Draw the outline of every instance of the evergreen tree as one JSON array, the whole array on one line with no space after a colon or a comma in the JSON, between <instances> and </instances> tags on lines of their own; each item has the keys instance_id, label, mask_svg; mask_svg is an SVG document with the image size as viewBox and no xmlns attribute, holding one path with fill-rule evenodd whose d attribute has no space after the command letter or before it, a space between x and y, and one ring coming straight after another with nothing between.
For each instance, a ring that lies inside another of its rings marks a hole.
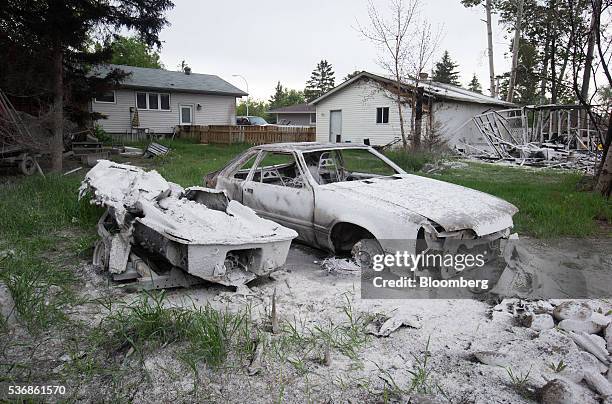
<instances>
[{"instance_id":1,"label":"evergreen tree","mask_svg":"<svg viewBox=\"0 0 612 404\"><path fill-rule=\"evenodd\" d=\"M159 33L167 23L163 13L174 6L170 0L40 0L36 1L4 0L0 10L0 81L8 71L14 78L21 74L6 55L11 52L11 58L18 60L25 54L37 65L36 75L48 79L39 93L45 109L50 110L53 130L49 145L52 172L61 172L63 159L64 111L71 112L67 102L74 101L74 94L91 85L100 84L101 78L92 78L88 73L91 65L108 62L112 56L111 39L124 29L136 31L145 44L160 46ZM100 50L91 46L91 32L96 32L104 45ZM114 78L118 78L121 72L112 71ZM89 92L89 100L95 93Z\"/></svg>"},{"instance_id":2,"label":"evergreen tree","mask_svg":"<svg viewBox=\"0 0 612 404\"><path fill-rule=\"evenodd\" d=\"M272 108L270 109L279 107L286 94L286 91L278 80L274 95L270 98L269 103L269 107Z\"/></svg>"},{"instance_id":3,"label":"evergreen tree","mask_svg":"<svg viewBox=\"0 0 612 404\"><path fill-rule=\"evenodd\" d=\"M347 74L344 78L343 81L347 81L361 73L361 71L356 70L351 73Z\"/></svg>"},{"instance_id":4,"label":"evergreen tree","mask_svg":"<svg viewBox=\"0 0 612 404\"><path fill-rule=\"evenodd\" d=\"M482 94L482 88L480 83L476 75L477 74L474 74L472 79L468 85L468 90L478 93Z\"/></svg>"},{"instance_id":5,"label":"evergreen tree","mask_svg":"<svg viewBox=\"0 0 612 404\"><path fill-rule=\"evenodd\" d=\"M321 60L313 71L310 78L307 83L304 92L307 101L309 102L317 98L331 89L335 86L334 72L332 69L332 65L325 60Z\"/></svg>"},{"instance_id":6,"label":"evergreen tree","mask_svg":"<svg viewBox=\"0 0 612 404\"><path fill-rule=\"evenodd\" d=\"M459 77L459 72L456 70L458 66L450 57L449 52L445 51L440 61L436 63L433 74L432 80L437 82L450 84L460 86Z\"/></svg>"},{"instance_id":7,"label":"evergreen tree","mask_svg":"<svg viewBox=\"0 0 612 404\"><path fill-rule=\"evenodd\" d=\"M538 65L538 54L536 45L521 37L518 58L519 61L517 70L513 101L516 103L524 105L531 104L537 104L540 100L540 96L538 93L538 87L540 83L540 78L537 71ZM509 71L503 75L500 91L503 98L507 98L509 78ZM571 91L557 91L557 93L560 99L569 102L573 102Z\"/></svg>"},{"instance_id":8,"label":"evergreen tree","mask_svg":"<svg viewBox=\"0 0 612 404\"><path fill-rule=\"evenodd\" d=\"M279 81L275 89L275 94L270 98L269 103L269 107L270 109L283 107L291 105L300 104L305 103L304 92L293 89L287 89L282 86Z\"/></svg>"}]
</instances>

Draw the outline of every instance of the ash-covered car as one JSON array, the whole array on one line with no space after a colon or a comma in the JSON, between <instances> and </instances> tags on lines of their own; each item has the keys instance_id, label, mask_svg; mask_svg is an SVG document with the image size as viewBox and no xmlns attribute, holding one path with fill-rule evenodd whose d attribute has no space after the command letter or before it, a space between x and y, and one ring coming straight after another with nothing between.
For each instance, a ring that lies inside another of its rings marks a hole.
<instances>
[{"instance_id":1,"label":"ash-covered car","mask_svg":"<svg viewBox=\"0 0 612 404\"><path fill-rule=\"evenodd\" d=\"M183 188L166 180L156 171L147 172L137 167L102 160L85 175L80 191L79 199L90 190L93 203L107 208L98 225L99 240L94 249L94 265L109 272L115 281L137 281L138 288L151 289L193 285L204 280L226 285L239 286L261 276L267 275L284 265L292 239L298 236L295 232L274 222L260 218L249 208L236 201L230 201L223 191L199 187Z\"/></svg>"},{"instance_id":2,"label":"ash-covered car","mask_svg":"<svg viewBox=\"0 0 612 404\"><path fill-rule=\"evenodd\" d=\"M397 242L403 243L413 240L415 249L444 249L446 240L465 240L460 244L470 247L498 248L499 240L510 238L513 222L513 216L518 210L515 206L499 198L461 186L407 173L385 156L367 145L310 143L279 143L252 147L234 159L224 168L205 177L204 182L209 187L226 191L230 198L252 208L260 215L297 231L299 241L337 253L348 252L359 253L362 248L398 251ZM457 249L458 243L447 243L446 248ZM364 243L363 240L377 240L376 244Z\"/></svg>"}]
</instances>

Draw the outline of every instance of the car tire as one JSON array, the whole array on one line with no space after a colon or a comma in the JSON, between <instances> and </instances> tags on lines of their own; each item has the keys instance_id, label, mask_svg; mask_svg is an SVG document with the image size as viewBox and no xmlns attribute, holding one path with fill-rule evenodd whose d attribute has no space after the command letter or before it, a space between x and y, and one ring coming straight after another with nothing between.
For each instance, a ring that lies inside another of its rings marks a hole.
<instances>
[{"instance_id":1,"label":"car tire","mask_svg":"<svg viewBox=\"0 0 612 404\"><path fill-rule=\"evenodd\" d=\"M356 264L361 268L362 276L367 279L375 274L373 267L373 256L385 253L379 242L375 239L362 239L353 245L351 251L351 255Z\"/></svg>"}]
</instances>

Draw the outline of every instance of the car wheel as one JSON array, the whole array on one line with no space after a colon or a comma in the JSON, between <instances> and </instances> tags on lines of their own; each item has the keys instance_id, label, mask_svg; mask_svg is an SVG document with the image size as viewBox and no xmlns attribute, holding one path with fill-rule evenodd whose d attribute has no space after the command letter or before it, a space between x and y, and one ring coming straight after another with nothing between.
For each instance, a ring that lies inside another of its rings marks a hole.
<instances>
[{"instance_id":1,"label":"car wheel","mask_svg":"<svg viewBox=\"0 0 612 404\"><path fill-rule=\"evenodd\" d=\"M19 162L19 168L24 175L28 176L33 175L36 171L37 169L36 162L33 157L27 155L24 159Z\"/></svg>"},{"instance_id":2,"label":"car wheel","mask_svg":"<svg viewBox=\"0 0 612 404\"><path fill-rule=\"evenodd\" d=\"M351 250L351 255L356 264L361 268L362 276L366 277L374 274L373 266L374 256L383 254L384 252L379 242L375 239L362 239L354 244Z\"/></svg>"}]
</instances>

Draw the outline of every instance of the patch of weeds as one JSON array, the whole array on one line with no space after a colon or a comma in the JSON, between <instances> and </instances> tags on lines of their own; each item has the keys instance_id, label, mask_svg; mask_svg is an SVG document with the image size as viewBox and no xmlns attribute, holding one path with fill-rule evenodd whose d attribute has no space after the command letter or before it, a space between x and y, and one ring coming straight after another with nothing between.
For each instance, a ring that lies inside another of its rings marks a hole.
<instances>
[{"instance_id":1,"label":"patch of weeds","mask_svg":"<svg viewBox=\"0 0 612 404\"><path fill-rule=\"evenodd\" d=\"M448 399L448 396L437 382L432 376L433 372L429 365L429 361L431 357L431 352L429 351L430 341L429 336L422 356L418 356L413 353L412 355L415 361L414 368L406 371L411 375L410 385L405 389L398 385L390 373L386 369L382 369L378 364L375 364L384 377L380 377L385 383L385 387L383 391L383 398L388 398L400 399L402 396L416 393L421 394L439 394Z\"/></svg>"},{"instance_id":2,"label":"patch of weeds","mask_svg":"<svg viewBox=\"0 0 612 404\"><path fill-rule=\"evenodd\" d=\"M239 338L234 339L238 332L246 321L250 321L246 313L236 315L225 312L218 311L209 306L206 306L195 311L186 311L187 315L187 322L183 326L185 329L185 338L188 343L188 348L186 354L196 360L201 360L211 366L219 366L224 362L231 348L241 346L243 342L251 339L243 340Z\"/></svg>"},{"instance_id":3,"label":"patch of weeds","mask_svg":"<svg viewBox=\"0 0 612 404\"><path fill-rule=\"evenodd\" d=\"M197 365L201 360L211 366L219 366L224 362L230 351L251 352L255 349L250 347L252 324L250 309L237 314L218 311L207 305L201 308L165 307L166 296L164 292L154 293L145 292L142 297L131 304L120 306L109 314L102 322L97 332L98 343L111 352L128 352L132 349L141 353L148 347L152 348L178 342L185 343L186 347L181 358L197 374Z\"/></svg>"},{"instance_id":4,"label":"patch of weeds","mask_svg":"<svg viewBox=\"0 0 612 404\"><path fill-rule=\"evenodd\" d=\"M531 368L526 372L521 372L515 373L510 366L504 367L510 379L510 383L517 393L526 398L533 398L533 392L529 390L528 385L530 378Z\"/></svg>"},{"instance_id":5,"label":"patch of weeds","mask_svg":"<svg viewBox=\"0 0 612 404\"><path fill-rule=\"evenodd\" d=\"M152 343L165 344L178 340L185 331L189 319L184 309L164 308L165 293L151 293L145 292L142 298L130 304L121 306L104 319L99 329L102 345L112 351L127 351L131 348L138 351L142 349L145 343Z\"/></svg>"},{"instance_id":6,"label":"patch of weeds","mask_svg":"<svg viewBox=\"0 0 612 404\"><path fill-rule=\"evenodd\" d=\"M415 172L420 171L425 164L435 161L436 157L433 153L398 150L389 150L384 153L386 156L407 172Z\"/></svg>"},{"instance_id":7,"label":"patch of weeds","mask_svg":"<svg viewBox=\"0 0 612 404\"><path fill-rule=\"evenodd\" d=\"M410 391L425 394L432 392L434 384L432 384L431 377L431 370L428 366L428 362L431 355L429 351L430 337L428 338L422 358L412 353L412 355L416 363L414 370L408 370L412 377Z\"/></svg>"},{"instance_id":8,"label":"patch of weeds","mask_svg":"<svg viewBox=\"0 0 612 404\"><path fill-rule=\"evenodd\" d=\"M16 254L5 258L0 264L0 279L9 289L15 304L14 309L18 314L19 320L27 327L30 332L36 333L52 325L57 324L66 319L63 309L74 300L74 295L70 288L75 281L74 273L68 270L54 268L51 264L20 251Z\"/></svg>"},{"instance_id":9,"label":"patch of weeds","mask_svg":"<svg viewBox=\"0 0 612 404\"><path fill-rule=\"evenodd\" d=\"M559 373L563 371L567 366L563 361L564 360L560 360L556 365L554 362L550 363L548 367L553 371L556 373Z\"/></svg>"}]
</instances>

